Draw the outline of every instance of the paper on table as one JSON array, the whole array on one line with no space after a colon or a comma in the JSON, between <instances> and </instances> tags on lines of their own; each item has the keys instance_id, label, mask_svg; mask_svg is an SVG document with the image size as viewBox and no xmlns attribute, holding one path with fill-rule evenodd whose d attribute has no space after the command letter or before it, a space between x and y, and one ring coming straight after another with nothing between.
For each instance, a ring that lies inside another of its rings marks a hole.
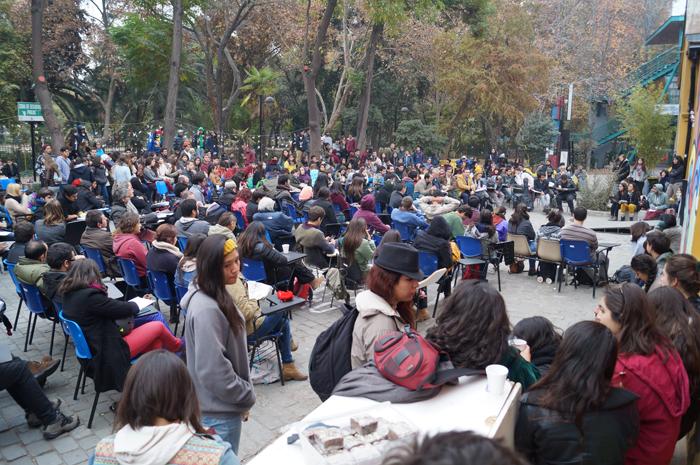
<instances>
[{"instance_id":1,"label":"paper on table","mask_svg":"<svg viewBox=\"0 0 700 465\"><path fill-rule=\"evenodd\" d=\"M147 299L140 297L135 297L131 299L128 301L136 303L138 306L139 310L142 310L147 307L153 304L154 302L153 300Z\"/></svg>"},{"instance_id":2,"label":"paper on table","mask_svg":"<svg viewBox=\"0 0 700 465\"><path fill-rule=\"evenodd\" d=\"M273 287L264 283L257 282L253 281L247 281L248 289L248 294L250 299L258 301L270 296L273 290Z\"/></svg>"},{"instance_id":3,"label":"paper on table","mask_svg":"<svg viewBox=\"0 0 700 465\"><path fill-rule=\"evenodd\" d=\"M432 273L432 274L419 282L419 289L435 283L446 273L446 268L441 268Z\"/></svg>"},{"instance_id":4,"label":"paper on table","mask_svg":"<svg viewBox=\"0 0 700 465\"><path fill-rule=\"evenodd\" d=\"M5 237L10 235L13 234L12 231L0 231L0 237Z\"/></svg>"}]
</instances>

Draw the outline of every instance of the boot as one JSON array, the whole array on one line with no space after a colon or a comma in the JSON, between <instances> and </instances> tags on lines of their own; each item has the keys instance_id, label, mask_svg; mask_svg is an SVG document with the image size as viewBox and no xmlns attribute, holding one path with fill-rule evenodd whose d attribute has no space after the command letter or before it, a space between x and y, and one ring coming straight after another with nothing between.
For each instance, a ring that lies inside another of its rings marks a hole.
<instances>
[{"instance_id":1,"label":"boot","mask_svg":"<svg viewBox=\"0 0 700 465\"><path fill-rule=\"evenodd\" d=\"M288 363L283 363L283 368L282 372L284 381L296 380L297 381L303 381L308 379L309 377L300 372L293 362Z\"/></svg>"},{"instance_id":2,"label":"boot","mask_svg":"<svg viewBox=\"0 0 700 465\"><path fill-rule=\"evenodd\" d=\"M620 221L627 221L627 214L626 212L622 214Z\"/></svg>"},{"instance_id":3,"label":"boot","mask_svg":"<svg viewBox=\"0 0 700 465\"><path fill-rule=\"evenodd\" d=\"M44 426L42 431L44 439L49 440L53 439L66 432L68 432L78 427L80 423L78 416L72 417L66 416L59 411L57 411L56 418L51 424Z\"/></svg>"},{"instance_id":4,"label":"boot","mask_svg":"<svg viewBox=\"0 0 700 465\"><path fill-rule=\"evenodd\" d=\"M28 368L42 388L45 384L47 377L54 373L58 368L60 364L60 360L54 360L48 356L44 356L40 362L36 361L30 361L26 364Z\"/></svg>"},{"instance_id":5,"label":"boot","mask_svg":"<svg viewBox=\"0 0 700 465\"><path fill-rule=\"evenodd\" d=\"M416 322L420 322L425 321L431 318L430 314L427 308L422 308L417 312L416 317Z\"/></svg>"},{"instance_id":6,"label":"boot","mask_svg":"<svg viewBox=\"0 0 700 465\"><path fill-rule=\"evenodd\" d=\"M36 414L32 412L25 413L25 418L29 427L32 428L37 428L43 426L43 424ZM56 398L51 402L53 410L58 410L62 402L61 398Z\"/></svg>"}]
</instances>

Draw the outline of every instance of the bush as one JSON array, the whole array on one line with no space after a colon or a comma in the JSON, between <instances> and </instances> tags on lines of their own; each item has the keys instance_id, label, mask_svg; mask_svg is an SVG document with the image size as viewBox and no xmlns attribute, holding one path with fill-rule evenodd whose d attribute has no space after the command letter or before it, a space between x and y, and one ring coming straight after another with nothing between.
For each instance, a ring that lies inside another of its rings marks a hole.
<instances>
[{"instance_id":1,"label":"bush","mask_svg":"<svg viewBox=\"0 0 700 465\"><path fill-rule=\"evenodd\" d=\"M589 210L607 211L609 208L609 199L611 195L614 183L612 174L595 174L588 177L586 187L580 190L577 195L577 206L582 206Z\"/></svg>"}]
</instances>

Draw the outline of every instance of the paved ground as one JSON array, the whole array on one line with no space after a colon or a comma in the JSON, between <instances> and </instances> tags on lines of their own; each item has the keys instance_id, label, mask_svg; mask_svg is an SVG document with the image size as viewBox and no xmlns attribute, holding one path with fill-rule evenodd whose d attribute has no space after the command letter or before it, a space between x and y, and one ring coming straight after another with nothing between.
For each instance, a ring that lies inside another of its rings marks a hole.
<instances>
[{"instance_id":1,"label":"paved ground","mask_svg":"<svg viewBox=\"0 0 700 465\"><path fill-rule=\"evenodd\" d=\"M28 429L22 411L5 392L0 393L0 462L15 465L35 464L40 465L76 464L85 462L99 439L111 433L113 415L108 409L111 402L120 398L117 392L102 394L92 429L86 427L93 395L91 387L86 387L86 393L73 402L72 394L79 367L70 345L65 370L52 376L45 389L49 397L62 397L64 412L78 415L84 424L72 432L52 441L43 440L39 430ZM579 320L592 318L596 301L591 297L591 288L564 287L559 295L553 285L539 284L525 273L511 276L502 268L502 288L512 324L525 317L539 315L547 317L562 330ZM250 420L244 424L240 454L244 460L251 458L261 449L279 435L282 427L303 417L320 403L307 382L290 382L283 387L278 383L256 386L257 402L251 412ZM295 354L297 364L305 370L315 337L341 314L338 309L330 307L329 295L322 304L320 291L312 308L307 307L295 312L292 327L299 349ZM4 337L2 342L9 341L15 354L26 359L37 359L49 351L51 324L39 320L33 344L27 353L22 353L27 313L24 307L20 318L19 329L13 337ZM629 235L599 234L599 239L624 244L611 252L611 272L630 261ZM0 296L6 300L10 318L14 318L17 300L9 275L0 275ZM57 334L53 354L60 357L64 342L62 334ZM603 216L590 218L590 225L609 226L607 219ZM531 217L536 228L545 221L543 215L534 213ZM429 321L421 324L420 329L425 330L433 323ZM495 285L497 275L489 273L489 280ZM429 296L434 300L435 290L430 289Z\"/></svg>"}]
</instances>

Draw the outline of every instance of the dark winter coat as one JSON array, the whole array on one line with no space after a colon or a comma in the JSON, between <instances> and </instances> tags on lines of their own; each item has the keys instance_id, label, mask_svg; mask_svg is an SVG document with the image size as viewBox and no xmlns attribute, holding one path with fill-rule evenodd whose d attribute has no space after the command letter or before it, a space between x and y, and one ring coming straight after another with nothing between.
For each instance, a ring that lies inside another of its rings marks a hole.
<instances>
[{"instance_id":1,"label":"dark winter coat","mask_svg":"<svg viewBox=\"0 0 700 465\"><path fill-rule=\"evenodd\" d=\"M420 230L416 232L416 235L413 246L420 251L429 252L435 254L438 258L438 268L448 268L452 266L452 255L450 241L451 231L445 219L440 216L436 216L432 221L427 230Z\"/></svg>"},{"instance_id":2,"label":"dark winter coat","mask_svg":"<svg viewBox=\"0 0 700 465\"><path fill-rule=\"evenodd\" d=\"M639 430L639 419L636 407L637 396L625 389L613 388L601 408L584 414L582 421L582 430L572 421L564 418L559 412L545 408L540 404L544 391L538 389L525 393L520 401L520 408L515 431L516 448L534 465L567 465L571 464L584 465L623 465L626 451L634 445Z\"/></svg>"},{"instance_id":3,"label":"dark winter coat","mask_svg":"<svg viewBox=\"0 0 700 465\"><path fill-rule=\"evenodd\" d=\"M105 392L111 390L121 390L130 366L130 352L128 346L120 334L115 320L134 316L138 314L138 306L132 302L125 302L109 298L105 291L93 288L85 288L68 292L63 296L64 306L64 314L67 318L76 322L83 331L93 356L91 360L84 362L88 375L93 378L98 392Z\"/></svg>"}]
</instances>

